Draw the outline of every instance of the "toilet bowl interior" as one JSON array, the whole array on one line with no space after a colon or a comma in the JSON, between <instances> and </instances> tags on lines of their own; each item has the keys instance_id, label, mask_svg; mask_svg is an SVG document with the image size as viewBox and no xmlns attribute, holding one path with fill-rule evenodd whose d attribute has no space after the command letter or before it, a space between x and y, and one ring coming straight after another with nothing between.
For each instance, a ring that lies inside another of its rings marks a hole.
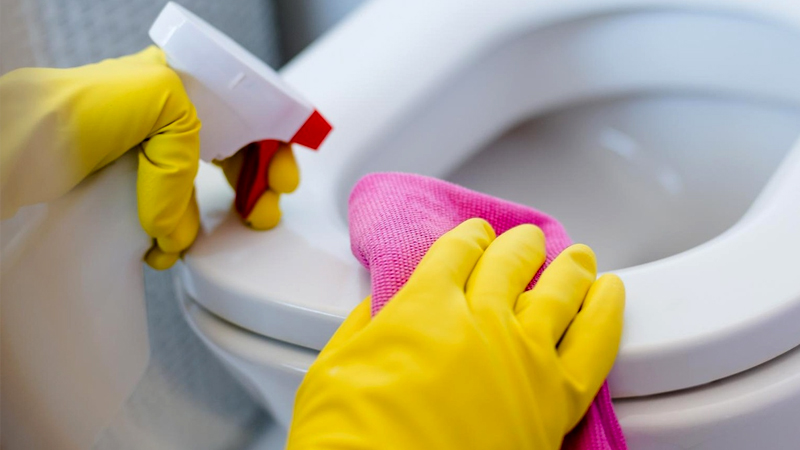
<instances>
[{"instance_id":1,"label":"toilet bowl interior","mask_svg":"<svg viewBox=\"0 0 800 450\"><path fill-rule=\"evenodd\" d=\"M800 35L794 30L742 17L671 11L652 11L593 17L514 36L487 49L410 108L391 130L349 157L335 192L340 213L346 218L346 200L352 186L364 174L376 171L406 171L446 178L469 187L542 209L562 220L574 239L593 245L601 256L601 269L618 269L657 260L699 245L729 228L743 215L800 133L800 70Z\"/></svg>"},{"instance_id":2,"label":"toilet bowl interior","mask_svg":"<svg viewBox=\"0 0 800 450\"><path fill-rule=\"evenodd\" d=\"M727 229L743 216L800 134L800 108L707 96L666 94L626 97L573 106L521 124L488 145L448 175L449 180L468 187L543 210L561 220L574 241L589 244L598 256L598 268L602 271L626 268L665 258L704 243Z\"/></svg>"}]
</instances>

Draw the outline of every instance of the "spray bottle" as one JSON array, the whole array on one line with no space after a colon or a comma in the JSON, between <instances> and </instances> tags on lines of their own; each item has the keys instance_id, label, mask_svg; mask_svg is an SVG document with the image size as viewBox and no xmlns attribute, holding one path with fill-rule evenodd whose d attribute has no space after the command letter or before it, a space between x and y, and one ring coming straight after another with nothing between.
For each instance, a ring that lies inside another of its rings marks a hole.
<instances>
[{"instance_id":1,"label":"spray bottle","mask_svg":"<svg viewBox=\"0 0 800 450\"><path fill-rule=\"evenodd\" d=\"M176 3L168 2L149 30L150 38L165 52L168 65L178 73L202 123L200 134L201 159L208 162L228 158L241 149L245 154L236 189L235 208L244 219L249 215L262 193L268 189L268 165L281 142L296 143L316 151L333 127L311 105L284 83L275 71L224 34Z\"/></svg>"}]
</instances>

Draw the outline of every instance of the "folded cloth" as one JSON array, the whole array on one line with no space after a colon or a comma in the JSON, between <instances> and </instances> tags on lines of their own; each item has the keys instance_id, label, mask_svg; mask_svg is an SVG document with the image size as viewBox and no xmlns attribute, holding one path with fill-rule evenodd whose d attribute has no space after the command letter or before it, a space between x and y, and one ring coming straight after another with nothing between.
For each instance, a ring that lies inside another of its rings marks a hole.
<instances>
[{"instance_id":1,"label":"folded cloth","mask_svg":"<svg viewBox=\"0 0 800 450\"><path fill-rule=\"evenodd\" d=\"M372 286L372 315L377 314L382 308L406 282L431 245L441 236L465 220L476 217L484 219L492 225L498 235L520 224L533 224L542 229L546 239L546 261L531 281L527 289L535 285L542 271L563 250L572 243L561 224L553 218L537 210L467 189L441 180L412 174L396 173L375 173L363 177L353 189L349 201L349 222L352 251L361 264L370 271ZM623 450L627 448L612 405L607 383L604 383L583 419L565 439L561 449L569 450Z\"/></svg>"}]
</instances>

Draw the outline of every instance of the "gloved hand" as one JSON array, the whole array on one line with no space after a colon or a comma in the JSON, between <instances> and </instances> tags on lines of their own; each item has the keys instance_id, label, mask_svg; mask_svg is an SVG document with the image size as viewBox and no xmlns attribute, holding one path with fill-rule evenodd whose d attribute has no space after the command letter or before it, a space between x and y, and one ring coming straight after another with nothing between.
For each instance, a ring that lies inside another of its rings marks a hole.
<instances>
[{"instance_id":1,"label":"gloved hand","mask_svg":"<svg viewBox=\"0 0 800 450\"><path fill-rule=\"evenodd\" d=\"M282 143L270 161L267 171L268 175L269 189L261 195L250 213L244 220L246 224L258 230L266 230L275 227L280 220L281 216L279 205L280 194L293 192L299 186L299 170L290 144ZM228 182L232 188L236 189L245 152L241 151L231 157L214 163L222 168Z\"/></svg>"},{"instance_id":2,"label":"gloved hand","mask_svg":"<svg viewBox=\"0 0 800 450\"><path fill-rule=\"evenodd\" d=\"M2 218L10 217L22 206L53 200L65 194L89 175L114 161L131 148L139 147L139 162L137 188L139 218L144 230L154 239L153 246L146 256L147 263L160 270L171 266L196 237L199 225L199 215L194 196L193 181L199 165L199 131L201 125L177 75L167 67L163 53L154 46L134 55L70 69L22 69L11 72L0 79L0 136L2 147Z\"/></svg>"},{"instance_id":3,"label":"gloved hand","mask_svg":"<svg viewBox=\"0 0 800 450\"><path fill-rule=\"evenodd\" d=\"M20 207L53 200L65 194L88 176L136 146L139 153L137 189L139 218L144 229L153 239L153 245L144 258L155 269L165 269L171 266L196 238L199 227L199 213L194 196L193 181L198 168L200 122L178 76L167 66L163 52L154 46L142 52L129 56L71 69L22 69L8 73L0 79L0 218L12 217ZM297 183L297 168L291 155L284 151L269 169L274 191L260 201L254 226L264 228L276 224L280 216L275 193L293 190Z\"/></svg>"},{"instance_id":4,"label":"gloved hand","mask_svg":"<svg viewBox=\"0 0 800 450\"><path fill-rule=\"evenodd\" d=\"M558 449L565 435L579 422L612 366L621 337L624 303L624 286L618 276L606 275L597 280L595 258L590 248L580 244L569 247L547 268L532 291L522 292L545 258L544 234L534 225L521 225L496 238L488 222L472 218L444 235L431 248L405 285L377 316L370 320L369 298L353 311L312 365L298 391L287 446L288 450L323 449Z\"/></svg>"}]
</instances>

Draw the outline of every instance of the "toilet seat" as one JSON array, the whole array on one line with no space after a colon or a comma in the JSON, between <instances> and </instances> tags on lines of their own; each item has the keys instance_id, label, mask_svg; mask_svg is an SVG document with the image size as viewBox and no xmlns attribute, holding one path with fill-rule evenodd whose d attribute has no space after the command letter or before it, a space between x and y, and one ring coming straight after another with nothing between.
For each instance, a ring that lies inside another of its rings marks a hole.
<instances>
[{"instance_id":1,"label":"toilet seat","mask_svg":"<svg viewBox=\"0 0 800 450\"><path fill-rule=\"evenodd\" d=\"M770 450L795 449L800 437L800 429L795 426L797 406L800 401L800 346L762 365L708 385L654 397L614 399L614 408L630 448L649 449L697 448L702 449L750 449L763 447L768 442ZM260 376L252 377L262 381L270 399L269 410L286 430L291 421L293 394L316 357L316 352L276 341L240 329L222 320L190 300L182 300L186 320L203 340L234 372L255 370Z\"/></svg>"},{"instance_id":2,"label":"toilet seat","mask_svg":"<svg viewBox=\"0 0 800 450\"><path fill-rule=\"evenodd\" d=\"M420 23L419 9L403 7L403 2L370 4L356 14L393 14L396 27L368 29L370 21L361 16L354 27L344 26L284 69L283 76L323 111L336 128L317 156L298 151L304 179L298 192L285 198L283 224L263 234L245 229L229 211L232 195L220 174L210 167L203 167L196 183L203 216L203 233L185 260L181 275L188 294L213 313L253 332L312 349L321 349L343 318L369 291L369 277L350 254L347 229L341 210L348 188L362 173L383 168L414 170L402 151L421 141L436 149L436 159L426 162L426 174L440 175L517 120L580 100L637 91L680 89L776 99L800 105L800 47L782 36L800 32L800 12L787 3L731 1L638 1L585 1L578 4L536 4L518 1L475 3L446 23ZM655 262L618 271L628 290L625 336L610 382L615 397L641 396L677 390L717 380L762 364L800 344L800 276L791 255L800 253L800 210L791 207L800 203L800 140L746 215L733 228L694 249ZM513 39L508 47L526 39L521 33L533 31L540 53L533 61L556 61L574 70L567 71L532 65L486 47ZM419 102L437 89L465 99L461 117L448 116L444 106L419 111ZM540 89L512 100L507 94L515 79L492 78L493 71L530 77ZM682 24L684 43L661 42L659 28ZM619 61L637 61L655 45L663 59L631 67ZM740 14L793 24L793 31L738 18ZM742 40L733 58L721 55L733 30ZM451 82L452 75L470 64L476 64L473 76ZM458 89L469 89L477 83L483 88L481 97L459 95ZM699 65L703 58L720 54L720 65ZM635 31L652 37L645 45L629 36ZM396 34L399 49L380 48L375 42L392 42ZM758 264L740 265L741 254L751 254ZM574 69L577 61L587 64L588 79ZM437 2L425 8L456 8L456 3ZM701 41L691 30L709 30L715 31ZM669 64L698 69L668 73ZM603 46L615 49L612 58L601 58ZM377 36L370 42L353 41L364 34ZM467 120L475 127L458 127L458 120ZM748 77L736 77L736 69L747 70ZM397 123L413 132L395 132ZM420 29L408 37L409 23ZM380 158L370 158L375 148L381 149ZM439 21L447 14L431 11ZM599 14L627 12L617 17ZM731 279L748 282L730 284Z\"/></svg>"}]
</instances>

